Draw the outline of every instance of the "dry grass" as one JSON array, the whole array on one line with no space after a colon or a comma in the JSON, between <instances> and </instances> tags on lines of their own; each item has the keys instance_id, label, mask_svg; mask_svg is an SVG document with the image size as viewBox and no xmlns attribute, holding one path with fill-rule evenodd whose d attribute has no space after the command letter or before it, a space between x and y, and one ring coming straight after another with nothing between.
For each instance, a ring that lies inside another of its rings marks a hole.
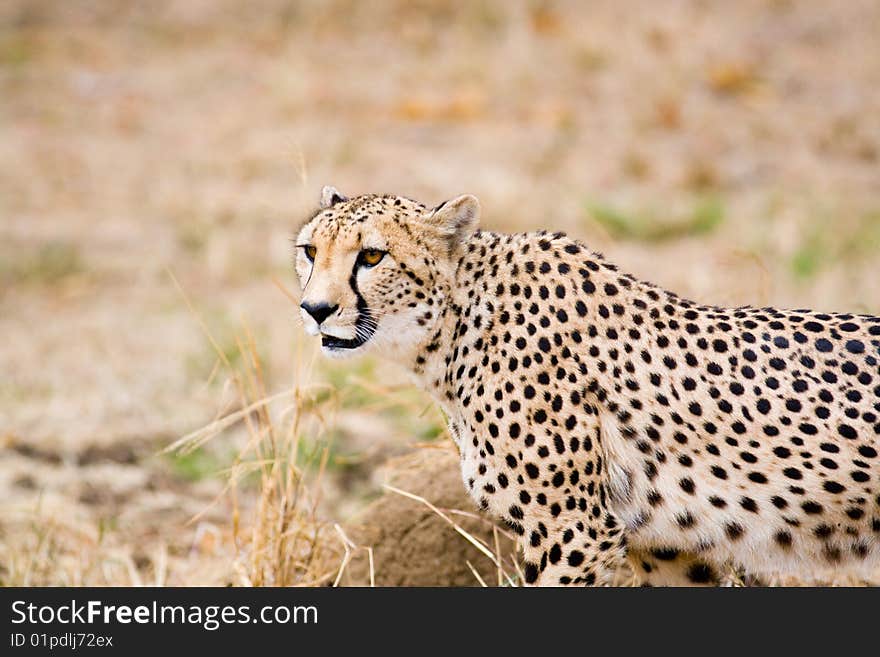
<instances>
[{"instance_id":1,"label":"dry grass","mask_svg":"<svg viewBox=\"0 0 880 657\"><path fill-rule=\"evenodd\" d=\"M338 561L340 550L328 534L328 526L318 519L318 506L321 483L329 454L327 446L321 453L315 480L311 486L307 484L301 461L300 440L305 433L319 440L326 434L332 414L338 412L335 391L324 384L298 383L309 378L300 371L294 373L296 383L293 387L272 395L268 394L262 363L251 331L246 326L236 341L238 359L231 361L199 316L199 320L231 385L237 393L238 409L224 414L212 423L174 442L164 451L186 454L198 449L237 423L245 424L248 438L228 470L228 482L222 493L230 497L232 508L232 539L235 549L234 568L240 584L246 586L317 586L328 583L334 571L331 562ZM258 479L256 501L246 523L242 523L239 486L254 474ZM338 528L345 554L343 566L347 559L351 543ZM297 370L304 369L303 355L299 353L296 358Z\"/></svg>"}]
</instances>

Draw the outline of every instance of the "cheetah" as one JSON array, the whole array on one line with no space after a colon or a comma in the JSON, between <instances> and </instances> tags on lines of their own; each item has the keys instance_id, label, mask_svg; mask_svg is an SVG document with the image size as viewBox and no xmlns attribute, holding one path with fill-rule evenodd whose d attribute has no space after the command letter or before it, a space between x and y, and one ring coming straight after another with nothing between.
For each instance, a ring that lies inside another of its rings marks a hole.
<instances>
[{"instance_id":1,"label":"cheetah","mask_svg":"<svg viewBox=\"0 0 880 657\"><path fill-rule=\"evenodd\" d=\"M460 455L463 482L480 509L504 521L519 538L526 583L536 585L609 585L619 567L628 563L645 585L711 585L732 568L760 578L789 574L803 576L827 569L867 577L880 563L880 317L801 310L700 305L632 276L564 233L535 232L509 235L478 230L480 207L476 198L466 194L432 208L400 195L366 195L349 198L326 186L318 209L297 233L295 259L302 290L301 316L307 333L320 337L322 354L336 358L371 352L400 364L441 407Z\"/></svg>"}]
</instances>

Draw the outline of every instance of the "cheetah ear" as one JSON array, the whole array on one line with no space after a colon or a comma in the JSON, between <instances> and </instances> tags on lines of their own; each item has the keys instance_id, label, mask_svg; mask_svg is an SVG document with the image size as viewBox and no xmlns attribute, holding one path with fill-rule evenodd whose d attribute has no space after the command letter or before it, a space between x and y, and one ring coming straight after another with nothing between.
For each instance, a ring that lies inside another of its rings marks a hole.
<instances>
[{"instance_id":1,"label":"cheetah ear","mask_svg":"<svg viewBox=\"0 0 880 657\"><path fill-rule=\"evenodd\" d=\"M444 202L437 206L424 217L425 222L437 228L446 241L451 253L461 244L465 242L476 228L480 217L480 207L478 199L472 195L463 195Z\"/></svg>"},{"instance_id":2,"label":"cheetah ear","mask_svg":"<svg viewBox=\"0 0 880 657\"><path fill-rule=\"evenodd\" d=\"M341 194L335 187L329 186L324 186L321 193L321 198L320 205L322 209L326 209L338 203L350 200Z\"/></svg>"}]
</instances>

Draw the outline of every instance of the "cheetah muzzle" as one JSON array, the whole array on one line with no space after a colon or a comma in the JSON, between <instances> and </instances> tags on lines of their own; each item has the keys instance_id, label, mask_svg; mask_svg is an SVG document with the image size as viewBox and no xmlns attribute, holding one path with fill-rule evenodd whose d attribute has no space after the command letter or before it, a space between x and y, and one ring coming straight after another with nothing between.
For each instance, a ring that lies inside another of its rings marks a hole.
<instances>
[{"instance_id":1,"label":"cheetah muzzle","mask_svg":"<svg viewBox=\"0 0 880 657\"><path fill-rule=\"evenodd\" d=\"M296 268L303 288L302 316L306 331L322 338L322 351L330 357L372 352L405 366L441 406L460 452L463 483L481 509L503 520L519 538L528 584L608 584L626 560L645 584L713 584L734 568L759 578L785 574L808 576L825 568L867 577L880 563L880 317L746 307L730 309L697 304L633 277L563 233L500 234L478 230L479 204L473 196L461 196L432 208L400 196L367 195L349 199L330 187L323 190L320 209L305 223L297 238Z\"/></svg>"}]
</instances>

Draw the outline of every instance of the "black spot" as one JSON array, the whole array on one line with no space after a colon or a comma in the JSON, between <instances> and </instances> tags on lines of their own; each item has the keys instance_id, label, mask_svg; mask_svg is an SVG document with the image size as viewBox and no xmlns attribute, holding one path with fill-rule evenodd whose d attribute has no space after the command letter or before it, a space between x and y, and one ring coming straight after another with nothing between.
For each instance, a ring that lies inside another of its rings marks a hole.
<instances>
[{"instance_id":1,"label":"black spot","mask_svg":"<svg viewBox=\"0 0 880 657\"><path fill-rule=\"evenodd\" d=\"M582 563L584 559L584 554L577 550L573 550L568 556L568 562L569 566L576 567Z\"/></svg>"},{"instance_id":2,"label":"black spot","mask_svg":"<svg viewBox=\"0 0 880 657\"><path fill-rule=\"evenodd\" d=\"M819 538L825 539L831 536L834 532L834 528L826 524L821 524L814 529L814 535Z\"/></svg>"},{"instance_id":3,"label":"black spot","mask_svg":"<svg viewBox=\"0 0 880 657\"><path fill-rule=\"evenodd\" d=\"M823 550L823 555L829 562L836 563L841 560L841 552L839 548L826 544Z\"/></svg>"},{"instance_id":4,"label":"black spot","mask_svg":"<svg viewBox=\"0 0 880 657\"><path fill-rule=\"evenodd\" d=\"M744 533L744 528L739 523L733 522L729 522L725 527L725 531L729 539L736 540L740 538Z\"/></svg>"},{"instance_id":5,"label":"black spot","mask_svg":"<svg viewBox=\"0 0 880 657\"><path fill-rule=\"evenodd\" d=\"M538 568L535 564L528 562L524 563L524 571L525 581L530 584L531 584L537 581L539 573Z\"/></svg>"},{"instance_id":6,"label":"black spot","mask_svg":"<svg viewBox=\"0 0 880 657\"><path fill-rule=\"evenodd\" d=\"M697 584L704 584L712 582L715 578L713 570L707 564L701 563L695 563L687 570L687 576L690 581Z\"/></svg>"},{"instance_id":7,"label":"black spot","mask_svg":"<svg viewBox=\"0 0 880 657\"><path fill-rule=\"evenodd\" d=\"M828 493L838 494L844 491L846 488L837 482L828 480L824 482L823 487Z\"/></svg>"},{"instance_id":8,"label":"black spot","mask_svg":"<svg viewBox=\"0 0 880 657\"><path fill-rule=\"evenodd\" d=\"M683 529L691 528L696 524L696 520L690 512L686 512L677 516L676 517L676 521L679 527Z\"/></svg>"},{"instance_id":9,"label":"black spot","mask_svg":"<svg viewBox=\"0 0 880 657\"><path fill-rule=\"evenodd\" d=\"M856 430L852 427L846 424L842 424L838 426L838 433L845 438L853 440L857 438L857 434Z\"/></svg>"},{"instance_id":10,"label":"black spot","mask_svg":"<svg viewBox=\"0 0 880 657\"><path fill-rule=\"evenodd\" d=\"M771 498L771 502L775 507L779 509L783 509L788 506L788 502L783 498L779 496L775 496Z\"/></svg>"},{"instance_id":11,"label":"black spot","mask_svg":"<svg viewBox=\"0 0 880 657\"><path fill-rule=\"evenodd\" d=\"M858 340L850 340L845 344L847 351L852 353L859 354L864 352L865 348L864 343Z\"/></svg>"},{"instance_id":12,"label":"black spot","mask_svg":"<svg viewBox=\"0 0 880 657\"><path fill-rule=\"evenodd\" d=\"M817 515L823 513L823 507L819 504L813 501L806 501L801 506L805 513L812 515Z\"/></svg>"},{"instance_id":13,"label":"black spot","mask_svg":"<svg viewBox=\"0 0 880 657\"><path fill-rule=\"evenodd\" d=\"M787 531L778 531L774 536L774 539L778 545L785 549L791 548L792 542L792 535Z\"/></svg>"},{"instance_id":14,"label":"black spot","mask_svg":"<svg viewBox=\"0 0 880 657\"><path fill-rule=\"evenodd\" d=\"M800 470L796 468L791 467L783 470L783 474L787 477L794 480L800 480L803 476Z\"/></svg>"},{"instance_id":15,"label":"black spot","mask_svg":"<svg viewBox=\"0 0 880 657\"><path fill-rule=\"evenodd\" d=\"M679 550L672 548L656 548L651 550L652 555L659 560L664 561L673 561L677 559L679 555Z\"/></svg>"}]
</instances>

